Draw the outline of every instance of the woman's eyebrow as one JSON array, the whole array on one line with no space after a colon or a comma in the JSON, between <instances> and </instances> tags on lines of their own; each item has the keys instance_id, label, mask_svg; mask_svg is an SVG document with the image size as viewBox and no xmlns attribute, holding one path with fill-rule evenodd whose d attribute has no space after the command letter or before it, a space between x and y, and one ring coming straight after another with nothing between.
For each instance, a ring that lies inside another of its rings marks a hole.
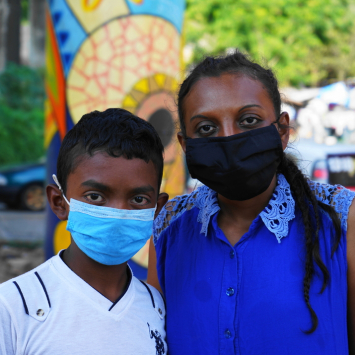
<instances>
[{"instance_id":1,"label":"woman's eyebrow","mask_svg":"<svg viewBox=\"0 0 355 355\"><path fill-rule=\"evenodd\" d=\"M81 182L81 186L86 186L103 191L109 191L110 189L110 187L108 186L91 179L92 180L88 180L82 183Z\"/></svg>"},{"instance_id":2,"label":"woman's eyebrow","mask_svg":"<svg viewBox=\"0 0 355 355\"><path fill-rule=\"evenodd\" d=\"M253 107L257 107L262 108L260 105L254 104L249 104L251 105L242 106L244 107L240 108L238 112L239 112L245 109Z\"/></svg>"},{"instance_id":3,"label":"woman's eyebrow","mask_svg":"<svg viewBox=\"0 0 355 355\"><path fill-rule=\"evenodd\" d=\"M209 119L207 116L201 115L194 115L196 116L192 116L190 119L190 122L196 118L200 118Z\"/></svg>"}]
</instances>

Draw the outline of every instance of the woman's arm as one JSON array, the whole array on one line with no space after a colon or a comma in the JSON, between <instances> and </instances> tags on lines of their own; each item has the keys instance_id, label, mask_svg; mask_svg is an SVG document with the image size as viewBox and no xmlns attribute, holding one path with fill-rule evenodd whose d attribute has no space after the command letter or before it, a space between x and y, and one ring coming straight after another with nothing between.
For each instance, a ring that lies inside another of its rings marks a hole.
<instances>
[{"instance_id":1,"label":"woman's arm","mask_svg":"<svg viewBox=\"0 0 355 355\"><path fill-rule=\"evenodd\" d=\"M155 247L153 242L153 238L152 236L150 240L149 253L148 272L147 281L150 285L154 286L158 291L162 292L159 282L157 273L156 262L157 264L156 258L156 254Z\"/></svg>"},{"instance_id":2,"label":"woman's arm","mask_svg":"<svg viewBox=\"0 0 355 355\"><path fill-rule=\"evenodd\" d=\"M347 251L348 273L347 277L348 279L348 331L349 353L351 355L355 355L355 199L350 207L348 217L347 240Z\"/></svg>"}]
</instances>

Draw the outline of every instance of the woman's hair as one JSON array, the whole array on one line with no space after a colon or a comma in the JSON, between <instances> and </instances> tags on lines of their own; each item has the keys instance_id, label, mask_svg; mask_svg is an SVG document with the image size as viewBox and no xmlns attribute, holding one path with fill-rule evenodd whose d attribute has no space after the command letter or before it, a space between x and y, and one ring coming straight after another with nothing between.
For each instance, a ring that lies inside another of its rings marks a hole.
<instances>
[{"instance_id":1,"label":"woman's hair","mask_svg":"<svg viewBox=\"0 0 355 355\"><path fill-rule=\"evenodd\" d=\"M334 224L336 235L336 239L333 248L333 254L339 245L341 234L341 227L340 222L333 208L318 201L309 186L308 180L302 173L294 162L283 152L282 160L278 168L278 172L283 174L290 185L291 190L301 213L305 231L305 247L306 251L305 264L305 273L303 281L303 287L304 299L311 315L312 323L311 328L304 333L310 333L314 332L318 324L318 318L310 303L309 295L311 283L315 274L314 262L321 271L323 276L322 293L328 284L330 277L329 272L322 260L319 249L319 235L320 225L319 206L328 213ZM263 67L249 59L248 56L236 50L235 53L222 57L207 57L192 70L182 84L178 94L178 109L181 131L182 135L186 138L186 129L183 118L184 110L184 99L196 82L203 78L210 77L217 77L223 74L228 73L245 75L262 83L272 100L278 125L282 128L289 128L282 125L278 122L281 112L281 98L278 86L278 82L272 70Z\"/></svg>"}]
</instances>

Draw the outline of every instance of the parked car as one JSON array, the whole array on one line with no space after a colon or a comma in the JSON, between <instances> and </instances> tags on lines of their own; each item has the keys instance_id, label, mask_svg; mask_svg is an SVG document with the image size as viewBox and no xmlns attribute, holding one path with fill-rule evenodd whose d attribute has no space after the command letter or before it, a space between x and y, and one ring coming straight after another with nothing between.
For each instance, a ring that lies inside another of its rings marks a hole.
<instances>
[{"instance_id":1,"label":"parked car","mask_svg":"<svg viewBox=\"0 0 355 355\"><path fill-rule=\"evenodd\" d=\"M308 175L311 180L318 181L322 183L335 184L339 184L351 190L355 191L355 145L343 144L328 145L322 144L317 144L310 140L300 140L298 143L291 144L290 148L287 148L287 152L294 156L297 160L298 166Z\"/></svg>"},{"instance_id":2,"label":"parked car","mask_svg":"<svg viewBox=\"0 0 355 355\"><path fill-rule=\"evenodd\" d=\"M37 163L35 164L25 164L7 168L0 170L0 201L5 203L12 208L19 208L34 211L39 211L44 209L45 205L45 196L44 192L45 180L45 163Z\"/></svg>"}]
</instances>

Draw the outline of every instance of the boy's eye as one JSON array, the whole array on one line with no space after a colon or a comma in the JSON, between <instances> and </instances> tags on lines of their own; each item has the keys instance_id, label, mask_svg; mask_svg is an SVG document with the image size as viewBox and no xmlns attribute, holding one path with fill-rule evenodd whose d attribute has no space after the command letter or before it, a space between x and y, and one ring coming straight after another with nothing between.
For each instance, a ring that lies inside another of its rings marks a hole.
<instances>
[{"instance_id":1,"label":"boy's eye","mask_svg":"<svg viewBox=\"0 0 355 355\"><path fill-rule=\"evenodd\" d=\"M103 200L102 196L98 194L94 193L93 193L86 195L86 197L89 201L94 202L102 202Z\"/></svg>"},{"instance_id":2,"label":"boy's eye","mask_svg":"<svg viewBox=\"0 0 355 355\"><path fill-rule=\"evenodd\" d=\"M142 196L138 196L134 197L132 201L134 201L132 202L138 205L144 205L148 203L150 203L150 201L146 198Z\"/></svg>"}]
</instances>

